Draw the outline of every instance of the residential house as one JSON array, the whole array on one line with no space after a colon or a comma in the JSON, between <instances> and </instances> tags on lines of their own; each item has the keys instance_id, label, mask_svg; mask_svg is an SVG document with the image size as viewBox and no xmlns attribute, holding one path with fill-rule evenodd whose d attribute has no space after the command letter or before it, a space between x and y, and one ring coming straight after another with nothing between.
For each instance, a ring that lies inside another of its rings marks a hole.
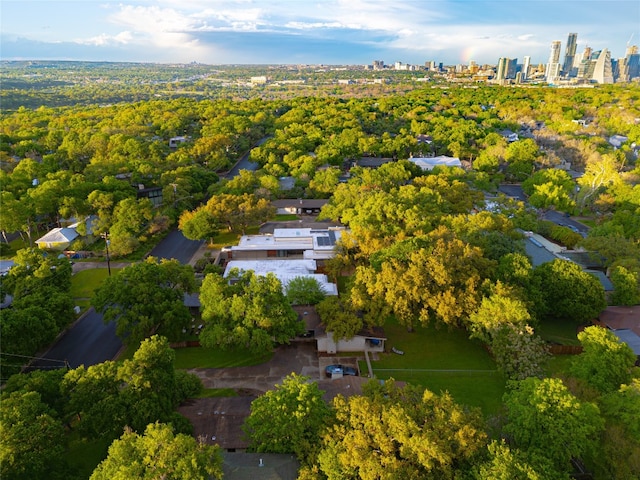
<instances>
[{"instance_id":1,"label":"residential house","mask_svg":"<svg viewBox=\"0 0 640 480\"><path fill-rule=\"evenodd\" d=\"M385 337L384 330L380 327L373 327L369 329L363 329L350 339L346 339L334 340L332 332L326 332L321 325L315 330L315 336L317 343L317 349L319 353L335 354L341 352L384 352L385 341L388 339Z\"/></svg>"},{"instance_id":2,"label":"residential house","mask_svg":"<svg viewBox=\"0 0 640 480\"><path fill-rule=\"evenodd\" d=\"M58 250L62 251L68 248L75 239L79 237L79 235L75 228L67 227L63 227L61 228L55 228L51 230L46 234L35 241L36 245L41 249Z\"/></svg>"},{"instance_id":3,"label":"residential house","mask_svg":"<svg viewBox=\"0 0 640 480\"><path fill-rule=\"evenodd\" d=\"M436 156L434 157L412 157L408 159L411 162L418 166L424 171L429 171L433 170L436 166L455 167L462 167L462 164L459 158L455 157L441 156Z\"/></svg>"},{"instance_id":4,"label":"residential house","mask_svg":"<svg viewBox=\"0 0 640 480\"><path fill-rule=\"evenodd\" d=\"M227 253L229 259L238 260L277 259L289 258L317 260L321 262L333 257L336 243L341 237L344 227L330 227L326 229L296 228L289 228L275 229L273 234L257 235L245 235L241 237L238 245L231 247Z\"/></svg>"},{"instance_id":5,"label":"residential house","mask_svg":"<svg viewBox=\"0 0 640 480\"><path fill-rule=\"evenodd\" d=\"M285 289L291 280L301 277L315 279L327 295L337 296L338 292L337 285L329 281L327 276L317 272L317 264L315 260L305 259L264 259L262 260L232 260L227 263L225 269L223 276L227 279L233 269L238 269L240 272L253 271L256 275L265 276L269 273L273 273L280 281Z\"/></svg>"},{"instance_id":6,"label":"residential house","mask_svg":"<svg viewBox=\"0 0 640 480\"><path fill-rule=\"evenodd\" d=\"M278 214L296 214L300 215L304 214L311 215L315 215L319 214L323 206L328 203L328 199L281 199L272 201L272 205L276 208Z\"/></svg>"},{"instance_id":7,"label":"residential house","mask_svg":"<svg viewBox=\"0 0 640 480\"><path fill-rule=\"evenodd\" d=\"M600 314L598 324L605 326L611 330L620 340L628 344L632 349L640 362L640 305L627 307L625 306L609 306Z\"/></svg>"}]
</instances>

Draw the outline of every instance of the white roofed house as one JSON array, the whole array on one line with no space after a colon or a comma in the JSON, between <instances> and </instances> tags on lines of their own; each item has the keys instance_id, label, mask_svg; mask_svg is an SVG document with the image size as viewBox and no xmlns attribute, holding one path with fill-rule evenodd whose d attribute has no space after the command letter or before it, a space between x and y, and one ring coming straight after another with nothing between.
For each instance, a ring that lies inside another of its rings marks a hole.
<instances>
[{"instance_id":1,"label":"white roofed house","mask_svg":"<svg viewBox=\"0 0 640 480\"><path fill-rule=\"evenodd\" d=\"M457 167L462 167L462 164L459 158L455 157L441 156L437 156L435 157L414 157L407 159L411 162L418 166L424 171L428 171L433 170L436 166Z\"/></svg>"},{"instance_id":2,"label":"white roofed house","mask_svg":"<svg viewBox=\"0 0 640 480\"><path fill-rule=\"evenodd\" d=\"M80 221L77 221L65 227L54 228L44 235L35 241L36 245L42 249L55 250L64 250L68 249L72 242L79 238L84 238L86 241L92 239L93 231L98 217L92 215ZM69 219L67 223L75 219Z\"/></svg>"},{"instance_id":3,"label":"white roofed house","mask_svg":"<svg viewBox=\"0 0 640 480\"><path fill-rule=\"evenodd\" d=\"M57 250L66 250L70 245L79 235L75 228L65 227L63 228L55 228L49 231L48 233L36 240L37 246L42 249Z\"/></svg>"},{"instance_id":4,"label":"white roofed house","mask_svg":"<svg viewBox=\"0 0 640 480\"><path fill-rule=\"evenodd\" d=\"M240 272L253 271L256 275L265 276L269 273L273 273L280 281L284 290L292 279L300 277L314 278L325 292L328 295L338 295L337 285L329 281L327 276L316 272L317 268L316 261L308 259L288 259L274 260L265 259L261 260L232 260L227 263L225 269L223 276L227 279L233 269L238 269Z\"/></svg>"},{"instance_id":5,"label":"white roofed house","mask_svg":"<svg viewBox=\"0 0 640 480\"><path fill-rule=\"evenodd\" d=\"M228 256L228 260L249 260L272 259L302 259L315 260L321 263L325 260L332 258L335 254L335 244L341 237L344 228L338 227L325 229L299 228L287 228L275 229L273 234L259 235L246 235L241 237L238 245L231 247Z\"/></svg>"}]
</instances>

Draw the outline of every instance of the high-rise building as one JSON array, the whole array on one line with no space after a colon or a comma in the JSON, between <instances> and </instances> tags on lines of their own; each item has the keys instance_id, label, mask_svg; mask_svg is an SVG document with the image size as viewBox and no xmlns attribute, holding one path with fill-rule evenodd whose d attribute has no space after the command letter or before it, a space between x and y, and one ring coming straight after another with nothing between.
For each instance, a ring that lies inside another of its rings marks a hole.
<instances>
[{"instance_id":1,"label":"high-rise building","mask_svg":"<svg viewBox=\"0 0 640 480\"><path fill-rule=\"evenodd\" d=\"M589 78L588 73L589 68L591 59L592 51L590 47L586 46L583 52L580 57L580 61L577 67L577 78Z\"/></svg>"},{"instance_id":2,"label":"high-rise building","mask_svg":"<svg viewBox=\"0 0 640 480\"><path fill-rule=\"evenodd\" d=\"M626 73L629 80L640 77L640 53L637 45L634 45L627 47L626 54Z\"/></svg>"},{"instance_id":3,"label":"high-rise building","mask_svg":"<svg viewBox=\"0 0 640 480\"><path fill-rule=\"evenodd\" d=\"M522 75L521 77L523 81L527 79L528 78L531 60L531 56L525 56L523 65L522 70Z\"/></svg>"},{"instance_id":4,"label":"high-rise building","mask_svg":"<svg viewBox=\"0 0 640 480\"><path fill-rule=\"evenodd\" d=\"M498 62L496 75L495 79L499 81L501 80L505 80L507 78L507 74L508 64L509 59L504 57L500 57Z\"/></svg>"},{"instance_id":5,"label":"high-rise building","mask_svg":"<svg viewBox=\"0 0 640 480\"><path fill-rule=\"evenodd\" d=\"M498 60L497 71L495 79L499 81L510 79L515 79L517 71L517 59L513 59L502 57Z\"/></svg>"},{"instance_id":6,"label":"high-rise building","mask_svg":"<svg viewBox=\"0 0 640 480\"><path fill-rule=\"evenodd\" d=\"M577 33L569 33L567 42L565 50L565 56L563 65L562 70L562 74L566 76L575 76L573 71L573 67L577 46Z\"/></svg>"},{"instance_id":7,"label":"high-rise building","mask_svg":"<svg viewBox=\"0 0 640 480\"><path fill-rule=\"evenodd\" d=\"M593 81L603 84L608 84L613 83L613 68L610 53L608 49L603 49L603 50L593 53L589 69L590 76L588 77Z\"/></svg>"},{"instance_id":8,"label":"high-rise building","mask_svg":"<svg viewBox=\"0 0 640 480\"><path fill-rule=\"evenodd\" d=\"M559 78L561 69L559 61L560 57L561 45L561 41L552 41L549 59L545 73L546 81L549 83L555 83Z\"/></svg>"}]
</instances>

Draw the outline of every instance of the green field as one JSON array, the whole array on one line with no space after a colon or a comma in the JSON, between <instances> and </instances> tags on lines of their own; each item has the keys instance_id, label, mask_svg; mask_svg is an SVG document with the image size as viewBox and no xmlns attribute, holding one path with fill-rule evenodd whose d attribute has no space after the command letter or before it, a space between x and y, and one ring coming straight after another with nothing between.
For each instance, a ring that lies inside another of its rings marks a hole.
<instances>
[{"instance_id":1,"label":"green field","mask_svg":"<svg viewBox=\"0 0 640 480\"><path fill-rule=\"evenodd\" d=\"M108 268L96 268L81 271L73 275L71 279L71 296L73 297L75 305L79 306L84 310L90 307L90 301L94 292L108 276ZM112 275L119 271L121 268L115 268L111 268Z\"/></svg>"},{"instance_id":2,"label":"green field","mask_svg":"<svg viewBox=\"0 0 640 480\"><path fill-rule=\"evenodd\" d=\"M459 403L481 408L486 415L496 414L500 408L505 388L505 379L496 369L495 363L488 353L479 342L469 340L465 330L427 327L417 328L412 332L394 322L390 322L385 325L388 351L394 347L404 352L404 355L389 353L382 354L379 360L371 363L375 376L381 379L393 378L399 380L421 385L437 393L447 390ZM362 371L366 371L366 366L363 361L360 366Z\"/></svg>"},{"instance_id":3,"label":"green field","mask_svg":"<svg viewBox=\"0 0 640 480\"><path fill-rule=\"evenodd\" d=\"M174 364L176 369L209 368L225 368L257 365L270 360L273 354L269 353L265 355L257 355L247 351L241 350L225 351L215 348L193 347L175 349L176 355Z\"/></svg>"}]
</instances>

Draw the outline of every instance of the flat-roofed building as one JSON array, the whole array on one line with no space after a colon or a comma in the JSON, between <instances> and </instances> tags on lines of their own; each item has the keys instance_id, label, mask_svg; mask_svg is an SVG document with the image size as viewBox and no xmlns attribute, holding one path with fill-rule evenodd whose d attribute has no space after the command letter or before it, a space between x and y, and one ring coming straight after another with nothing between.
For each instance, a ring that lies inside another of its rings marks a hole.
<instances>
[{"instance_id":1,"label":"flat-roofed building","mask_svg":"<svg viewBox=\"0 0 640 480\"><path fill-rule=\"evenodd\" d=\"M250 260L288 258L316 260L322 261L332 258L335 254L335 244L341 237L344 227L330 227L326 229L298 228L276 228L273 234L267 235L245 235L241 237L238 245L230 247L229 260Z\"/></svg>"}]
</instances>

